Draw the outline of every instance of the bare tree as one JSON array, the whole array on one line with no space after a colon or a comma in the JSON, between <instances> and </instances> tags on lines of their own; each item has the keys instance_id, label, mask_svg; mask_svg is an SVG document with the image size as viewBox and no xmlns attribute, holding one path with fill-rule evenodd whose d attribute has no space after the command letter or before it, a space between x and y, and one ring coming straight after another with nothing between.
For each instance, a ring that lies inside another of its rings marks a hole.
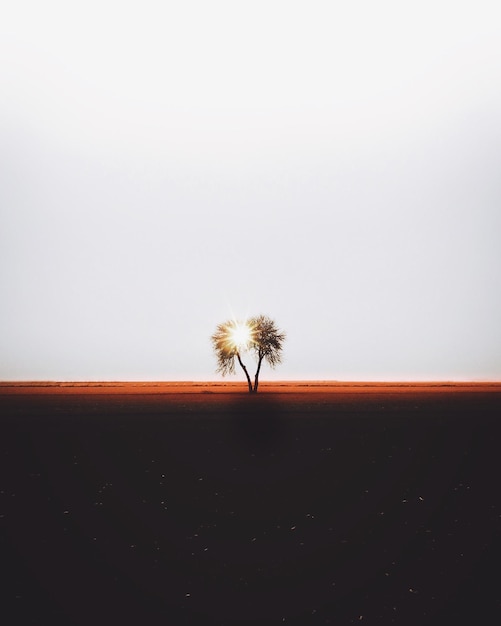
<instances>
[{"instance_id":1,"label":"bare tree","mask_svg":"<svg viewBox=\"0 0 501 626\"><path fill-rule=\"evenodd\" d=\"M218 325L211 339L217 359L217 371L224 375L235 373L235 358L243 370L247 380L249 392L256 393L258 389L260 370L264 359L273 368L281 362L282 345L286 337L285 333L279 331L272 319L264 315L260 315L249 319L244 323L231 320ZM242 360L243 352L251 352L256 357L257 367L253 385L247 369Z\"/></svg>"}]
</instances>

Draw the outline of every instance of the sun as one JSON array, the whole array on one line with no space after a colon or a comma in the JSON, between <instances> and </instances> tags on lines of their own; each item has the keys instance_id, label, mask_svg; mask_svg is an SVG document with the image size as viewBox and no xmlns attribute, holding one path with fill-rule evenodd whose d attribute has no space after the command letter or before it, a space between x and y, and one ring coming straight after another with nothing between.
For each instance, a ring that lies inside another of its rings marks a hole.
<instances>
[{"instance_id":1,"label":"sun","mask_svg":"<svg viewBox=\"0 0 501 626\"><path fill-rule=\"evenodd\" d=\"M252 329L247 323L235 322L230 330L229 334L229 338L230 342L235 349L239 350L247 348L252 341L253 337Z\"/></svg>"}]
</instances>

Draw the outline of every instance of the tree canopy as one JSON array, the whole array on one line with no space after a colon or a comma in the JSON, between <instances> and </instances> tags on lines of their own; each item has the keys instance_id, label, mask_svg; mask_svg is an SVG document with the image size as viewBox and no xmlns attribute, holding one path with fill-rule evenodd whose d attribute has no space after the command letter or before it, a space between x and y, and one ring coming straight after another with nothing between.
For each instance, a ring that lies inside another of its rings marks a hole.
<instances>
[{"instance_id":1,"label":"tree canopy","mask_svg":"<svg viewBox=\"0 0 501 626\"><path fill-rule=\"evenodd\" d=\"M282 361L282 348L286 335L278 329L274 321L266 315L259 315L242 322L230 320L218 325L211 339L217 360L217 371L224 376L235 373L235 359L239 364L245 373L250 393L258 391L260 368L264 359L273 369ZM252 353L257 362L257 366L253 385L246 367L242 360L242 353Z\"/></svg>"}]
</instances>

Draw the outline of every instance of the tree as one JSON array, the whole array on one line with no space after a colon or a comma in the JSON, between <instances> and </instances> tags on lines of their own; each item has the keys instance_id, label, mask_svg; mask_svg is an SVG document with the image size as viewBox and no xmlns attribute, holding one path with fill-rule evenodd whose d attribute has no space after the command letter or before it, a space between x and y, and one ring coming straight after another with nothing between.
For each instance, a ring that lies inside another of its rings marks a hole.
<instances>
[{"instance_id":1,"label":"tree","mask_svg":"<svg viewBox=\"0 0 501 626\"><path fill-rule=\"evenodd\" d=\"M247 380L249 392L256 393L258 389L260 370L264 359L274 369L281 361L282 345L286 337L285 333L279 331L273 320L264 315L251 318L242 323L234 320L230 320L218 325L211 339L217 359L217 371L224 376L235 373L235 358L243 370ZM256 357L257 366L253 385L246 367L242 360L243 352L250 352Z\"/></svg>"}]
</instances>

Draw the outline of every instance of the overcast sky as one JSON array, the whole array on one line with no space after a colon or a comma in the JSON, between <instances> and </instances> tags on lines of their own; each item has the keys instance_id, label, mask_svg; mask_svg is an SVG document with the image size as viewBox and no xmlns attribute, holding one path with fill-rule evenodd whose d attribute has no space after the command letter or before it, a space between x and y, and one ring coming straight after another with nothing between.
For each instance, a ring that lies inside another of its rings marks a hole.
<instances>
[{"instance_id":1,"label":"overcast sky","mask_svg":"<svg viewBox=\"0 0 501 626\"><path fill-rule=\"evenodd\" d=\"M501 380L501 45L499 0L221 1L16 0L3 7L0 29L0 380L218 380L209 337L220 321L265 313L287 334L283 363L274 373L264 368L261 379L415 380Z\"/></svg>"}]
</instances>

